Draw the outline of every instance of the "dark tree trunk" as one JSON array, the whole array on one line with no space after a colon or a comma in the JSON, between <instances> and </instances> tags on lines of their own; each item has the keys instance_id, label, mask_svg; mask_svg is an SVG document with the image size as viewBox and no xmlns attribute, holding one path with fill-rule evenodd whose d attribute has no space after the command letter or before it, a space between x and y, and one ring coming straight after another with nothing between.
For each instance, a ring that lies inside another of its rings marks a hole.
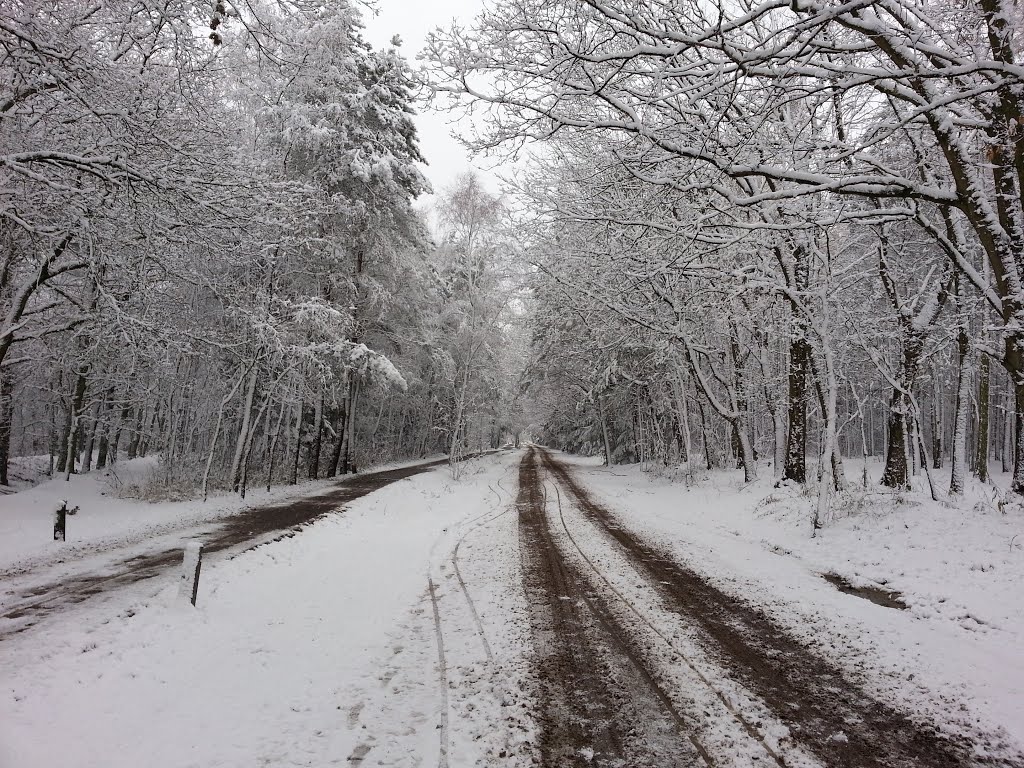
<instances>
[{"instance_id":1,"label":"dark tree trunk","mask_svg":"<svg viewBox=\"0 0 1024 768\"><path fill-rule=\"evenodd\" d=\"M294 455L291 462L289 484L293 485L297 484L298 468L299 467L302 444L302 428L304 420L304 402L300 399L297 409L295 432L295 440Z\"/></svg>"},{"instance_id":2,"label":"dark tree trunk","mask_svg":"<svg viewBox=\"0 0 1024 768\"><path fill-rule=\"evenodd\" d=\"M790 359L788 383L788 427L783 480L789 480L800 483L806 483L807 399L807 389L810 370L811 345L803 338L798 338L790 345Z\"/></svg>"},{"instance_id":3,"label":"dark tree trunk","mask_svg":"<svg viewBox=\"0 0 1024 768\"><path fill-rule=\"evenodd\" d=\"M80 415L85 396L87 384L86 375L88 371L88 365L77 374L75 388L69 410L64 433L61 443L61 453L58 468L59 473L75 473L74 458L77 454L77 447L81 433Z\"/></svg>"},{"instance_id":4,"label":"dark tree trunk","mask_svg":"<svg viewBox=\"0 0 1024 768\"><path fill-rule=\"evenodd\" d=\"M704 410L703 403L698 403L701 420L702 436L707 469L710 471L714 468L711 455L706 416Z\"/></svg>"},{"instance_id":5,"label":"dark tree trunk","mask_svg":"<svg viewBox=\"0 0 1024 768\"><path fill-rule=\"evenodd\" d=\"M346 411L344 403L335 424L335 428L336 440L330 463L330 476L338 476L345 439L345 433L347 425L346 416Z\"/></svg>"},{"instance_id":6,"label":"dark tree trunk","mask_svg":"<svg viewBox=\"0 0 1024 768\"><path fill-rule=\"evenodd\" d=\"M982 353L979 363L978 402L978 424L975 465L978 479L982 482L986 482L990 479L988 465L990 414L989 402L990 396L990 360L988 355Z\"/></svg>"},{"instance_id":7,"label":"dark tree trunk","mask_svg":"<svg viewBox=\"0 0 1024 768\"><path fill-rule=\"evenodd\" d=\"M883 486L894 488L907 488L909 484L909 469L907 461L909 446L907 431L907 417L904 407L904 399L901 392L894 390L891 396L888 423L888 441L885 467L881 482Z\"/></svg>"},{"instance_id":8,"label":"dark tree trunk","mask_svg":"<svg viewBox=\"0 0 1024 768\"><path fill-rule=\"evenodd\" d=\"M889 434L886 458L886 463L881 482L883 486L894 488L908 488L910 481L910 460L917 455L917 447L911 442L909 426L914 415L909 393L917 376L921 356L924 346L924 339L920 334L908 333L904 341L903 358L898 380L899 386L894 388L890 399Z\"/></svg>"},{"instance_id":9,"label":"dark tree trunk","mask_svg":"<svg viewBox=\"0 0 1024 768\"><path fill-rule=\"evenodd\" d=\"M314 419L308 465L308 478L316 480L319 476L319 467L322 449L323 437L323 416L324 394L323 387L321 387L314 411Z\"/></svg>"},{"instance_id":10,"label":"dark tree trunk","mask_svg":"<svg viewBox=\"0 0 1024 768\"><path fill-rule=\"evenodd\" d=\"M3 371L0 375L0 485L7 486L9 482L10 445L13 411L13 380L9 372Z\"/></svg>"}]
</instances>

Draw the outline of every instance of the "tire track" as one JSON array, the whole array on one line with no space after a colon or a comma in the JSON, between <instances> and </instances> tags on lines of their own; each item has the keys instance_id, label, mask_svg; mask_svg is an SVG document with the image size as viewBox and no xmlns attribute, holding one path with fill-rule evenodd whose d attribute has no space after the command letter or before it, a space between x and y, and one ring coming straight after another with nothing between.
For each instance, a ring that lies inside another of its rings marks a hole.
<instances>
[{"instance_id":1,"label":"tire track","mask_svg":"<svg viewBox=\"0 0 1024 768\"><path fill-rule=\"evenodd\" d=\"M946 739L927 724L918 724L846 679L836 667L812 653L753 607L721 591L659 549L624 529L609 510L596 502L566 467L542 450L544 465L572 496L584 515L615 543L652 588L699 633L704 649L745 687L762 700L780 721L788 726L795 741L828 766L847 768L963 768L974 765L1021 766L1024 761L977 757L970 743Z\"/></svg>"},{"instance_id":2,"label":"tire track","mask_svg":"<svg viewBox=\"0 0 1024 768\"><path fill-rule=\"evenodd\" d=\"M560 493L556 484L556 491L560 522L567 538L580 556L611 593L644 625L651 631L674 653L681 659L686 666L697 678L719 700L731 717L737 721L746 734L756 741L772 761L782 768L786 766L785 758L776 750L765 739L711 680L695 665L686 652L675 643L661 630L631 601L617 589L580 546L569 530L563 514Z\"/></svg>"},{"instance_id":3,"label":"tire track","mask_svg":"<svg viewBox=\"0 0 1024 768\"><path fill-rule=\"evenodd\" d=\"M471 616L477 638L483 651L487 664L493 664L494 656L475 602L461 573L458 563L458 554L460 546L470 534L492 523L509 512L510 508L497 511L491 509L461 522L460 527L464 528L447 559L452 564L460 592ZM433 610L436 641L439 661L439 683L442 689L441 694L442 719L439 736L440 743L438 768L448 768L450 751L449 736L449 688L448 661L445 647L441 605L441 601L432 573L433 565L428 572L428 590ZM489 489L497 498L497 503L501 505L501 494L489 485ZM435 548L444 539L443 535L435 543Z\"/></svg>"},{"instance_id":4,"label":"tire track","mask_svg":"<svg viewBox=\"0 0 1024 768\"><path fill-rule=\"evenodd\" d=\"M628 634L584 576L562 557L550 531L534 448L529 449L520 464L517 502L526 591L531 601L531 623L537 660L537 674L541 705L541 757L543 765L558 768L573 766L630 766L634 768L668 768L676 766L714 765L710 757L693 735L695 728L675 708L631 644Z\"/></svg>"}]
</instances>

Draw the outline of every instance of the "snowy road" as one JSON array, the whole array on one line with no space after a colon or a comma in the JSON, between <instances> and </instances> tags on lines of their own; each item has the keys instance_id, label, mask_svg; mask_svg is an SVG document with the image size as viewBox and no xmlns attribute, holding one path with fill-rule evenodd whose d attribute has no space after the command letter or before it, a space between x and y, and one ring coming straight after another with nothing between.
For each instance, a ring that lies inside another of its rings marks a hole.
<instances>
[{"instance_id":1,"label":"snowy road","mask_svg":"<svg viewBox=\"0 0 1024 768\"><path fill-rule=\"evenodd\" d=\"M233 528L268 544L251 550L239 542L210 561L196 609L176 597L175 568L61 611L0 643L0 768L129 768L211 768L361 766L526 768L665 768L685 766L824 768L1022 766L1017 750L979 732L938 731L925 714L880 696L849 673L850 650L822 656L768 615L765 604L715 584L679 550L666 551L637 522L634 478L612 503L598 493L600 473L540 449L483 457L456 472L410 467L362 478L305 501L264 507L265 519L241 516ZM319 514L346 502L345 515Z\"/></svg>"},{"instance_id":2,"label":"snowy road","mask_svg":"<svg viewBox=\"0 0 1024 768\"><path fill-rule=\"evenodd\" d=\"M236 550L268 542L297 530L324 514L397 481L429 470L447 463L447 458L398 468L348 477L340 481L331 490L280 503L249 508L216 526L188 524L174 531L174 545L139 553L137 544L107 548L104 553L110 561L99 571L91 569L87 563L83 569L69 569L66 561L61 562L60 575L55 577L52 568L31 569L5 575L5 593L0 604L0 639L25 631L55 612L117 589L152 579L181 563L183 541L200 540L207 555L231 549Z\"/></svg>"},{"instance_id":3,"label":"snowy road","mask_svg":"<svg viewBox=\"0 0 1024 768\"><path fill-rule=\"evenodd\" d=\"M544 551L544 562L531 563L531 592L547 592L556 607L556 639L535 628L545 725L540 744L546 765L663 765L737 765L914 766L1021 765L1021 759L977 759L997 747L996 743L975 744L943 738L929 723L916 721L866 693L834 666L791 638L757 609L721 591L623 526L612 511L597 503L566 466L541 449L542 465L557 486L544 503L534 495L520 496L524 548ZM532 454L524 457L521 495L538 483ZM605 628L608 637L594 645L594 619ZM615 657L630 659L625 673ZM579 615L584 605L595 618Z\"/></svg>"}]
</instances>

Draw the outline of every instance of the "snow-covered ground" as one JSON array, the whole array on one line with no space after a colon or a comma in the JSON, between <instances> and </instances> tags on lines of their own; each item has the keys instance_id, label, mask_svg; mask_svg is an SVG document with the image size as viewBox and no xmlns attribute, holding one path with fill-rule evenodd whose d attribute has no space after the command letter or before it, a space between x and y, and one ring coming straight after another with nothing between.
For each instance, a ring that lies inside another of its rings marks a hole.
<instances>
[{"instance_id":1,"label":"snow-covered ground","mask_svg":"<svg viewBox=\"0 0 1024 768\"><path fill-rule=\"evenodd\" d=\"M177 571L62 610L55 618L0 642L0 768L171 766L487 765L511 768L534 763L538 747L530 630L515 512L519 450L470 461L455 480L446 467L395 482L304 528L301 533L237 555L204 562L196 609L177 595ZM877 696L958 732L1002 730L1011 747L1024 745L1024 595L1024 515L1017 509L1002 511L977 491L960 505L934 504L918 493L900 501L873 488L811 539L808 499L792 489L773 489L770 477L743 487L737 473L717 474L695 488L640 472L636 466L603 468L596 461L558 455L575 465L578 478L631 529L660 543L719 587L759 607ZM662 684L682 701L695 698L707 718L701 738L723 754L742 740L721 701L756 718L770 746L784 729L735 685L712 681L706 689L689 678L713 679L716 664L706 659L607 541L567 503L563 512L574 539L662 634L684 647L693 665L661 670ZM194 503L145 504L110 497L80 478L70 484L83 511L69 521L69 552L80 535L85 563L109 541L153 540L153 533L191 519L211 521L239 502L222 497L208 513ZM49 484L1 499L10 516L0 523L21 538L3 548L9 568L48 562L49 509L62 487ZM897 611L839 591L821 577L834 572L855 585L881 585L901 593L909 608ZM555 483L549 478L549 514L557 515ZM755 744L746 758L737 750L732 765L757 758ZM801 763L799 749L786 747L788 759ZM705 696L714 687L726 697Z\"/></svg>"},{"instance_id":2,"label":"snow-covered ground","mask_svg":"<svg viewBox=\"0 0 1024 768\"><path fill-rule=\"evenodd\" d=\"M579 478L630 528L668 547L676 558L708 577L716 586L762 608L797 637L824 656L836 660L853 678L885 700L895 701L911 713L926 715L953 732L1001 729L1018 751L1024 744L1024 593L1024 515L1018 507L1000 511L987 491L977 487L959 504L933 502L922 493L907 494L900 500L874 486L811 539L810 514L813 500L792 489L773 489L771 476L744 487L739 473L718 473L694 487L643 473L635 466L601 467L598 460L558 455L575 466ZM837 590L821 574L836 573L856 586L877 586L901 593L909 609L895 610Z\"/></svg>"},{"instance_id":3,"label":"snow-covered ground","mask_svg":"<svg viewBox=\"0 0 1024 768\"><path fill-rule=\"evenodd\" d=\"M313 495L331 489L338 480L330 478L272 487L270 491L258 487L249 489L245 498L233 493L212 493L206 502L199 498L151 503L132 497L147 485L150 476L159 469L157 456L124 461L106 469L47 480L44 476L35 477L35 483L22 486L22 490L0 497L0 574L5 578L0 594L0 609L4 604L5 596L32 583L51 583L80 572L98 570L129 557L181 545L186 539L201 536L232 515L252 507ZM52 540L53 512L63 503L79 510L66 520L66 541L58 544ZM369 472L398 468L440 458L434 457L372 467Z\"/></svg>"},{"instance_id":4,"label":"snow-covered ground","mask_svg":"<svg viewBox=\"0 0 1024 768\"><path fill-rule=\"evenodd\" d=\"M78 766L327 766L365 762L404 765L435 762L444 748L455 766L486 759L492 764L520 764L533 747L530 705L521 688L527 665L523 631L505 624L524 610L522 593L508 587L520 583L511 508L518 454L506 454L470 462L457 481L443 468L400 481L351 504L340 514L325 516L296 536L203 567L197 608L178 598L175 571L151 586L148 594L125 589L122 599L70 608L62 620L4 640L0 647L4 696L0 697L0 767ZM438 665L438 630L445 649L445 666ZM459 545L459 573L451 555Z\"/></svg>"}]
</instances>

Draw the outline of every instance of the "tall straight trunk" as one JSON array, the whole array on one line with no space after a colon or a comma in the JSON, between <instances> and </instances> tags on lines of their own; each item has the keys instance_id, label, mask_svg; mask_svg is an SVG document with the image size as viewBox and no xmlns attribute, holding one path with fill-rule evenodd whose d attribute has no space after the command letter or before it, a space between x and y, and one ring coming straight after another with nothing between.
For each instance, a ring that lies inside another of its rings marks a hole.
<instances>
[{"instance_id":1,"label":"tall straight trunk","mask_svg":"<svg viewBox=\"0 0 1024 768\"><path fill-rule=\"evenodd\" d=\"M749 419L743 415L736 420L735 429L735 433L738 437L739 444L741 465L744 470L744 482L749 483L757 480L756 454L749 435L748 426Z\"/></svg>"},{"instance_id":2,"label":"tall straight trunk","mask_svg":"<svg viewBox=\"0 0 1024 768\"><path fill-rule=\"evenodd\" d=\"M614 465L614 461L610 443L606 414L603 402L603 395L598 395L597 398L605 455L605 464L610 467Z\"/></svg>"},{"instance_id":3,"label":"tall straight trunk","mask_svg":"<svg viewBox=\"0 0 1024 768\"><path fill-rule=\"evenodd\" d=\"M56 472L59 474L64 474L67 461L68 446L71 436L71 432L73 420L73 413L72 404L74 397L73 392L66 397L61 396L61 403L64 417L59 439L56 446ZM58 387L62 389L63 381L62 375L58 380Z\"/></svg>"},{"instance_id":4,"label":"tall straight trunk","mask_svg":"<svg viewBox=\"0 0 1024 768\"><path fill-rule=\"evenodd\" d=\"M127 458L130 460L136 458L142 437L143 428L145 413L147 407L144 400L142 405L136 408L136 413L135 426L132 434L130 438L127 450Z\"/></svg>"},{"instance_id":5,"label":"tall straight trunk","mask_svg":"<svg viewBox=\"0 0 1024 768\"><path fill-rule=\"evenodd\" d=\"M465 428L464 419L465 398L468 390L469 368L468 364L463 367L461 378L455 393L455 410L451 434L449 453L449 461L452 466L461 458L461 440Z\"/></svg>"},{"instance_id":6,"label":"tall straight trunk","mask_svg":"<svg viewBox=\"0 0 1024 768\"><path fill-rule=\"evenodd\" d=\"M734 399L736 416L731 421L739 453L740 464L744 471L744 482L749 483L757 479L757 457L752 436L752 425L748 409L748 402L743 363L741 356L737 329L734 325L730 337L730 352L732 359L735 376L735 388Z\"/></svg>"},{"instance_id":7,"label":"tall straight trunk","mask_svg":"<svg viewBox=\"0 0 1024 768\"><path fill-rule=\"evenodd\" d=\"M347 400L347 396L343 400L336 423L335 432L336 440L331 459L329 472L330 476L334 477L338 476L341 470L341 461L347 430L347 412L346 408Z\"/></svg>"},{"instance_id":8,"label":"tall straight trunk","mask_svg":"<svg viewBox=\"0 0 1024 768\"><path fill-rule=\"evenodd\" d=\"M204 503L207 499L208 493L209 479L214 458L218 439L223 421L223 414L228 398L225 398L221 403L215 424L215 427L211 438L209 450L205 466L201 484L202 493Z\"/></svg>"},{"instance_id":9,"label":"tall straight trunk","mask_svg":"<svg viewBox=\"0 0 1024 768\"><path fill-rule=\"evenodd\" d=\"M1011 488L1015 493L1024 494L1024 381L1015 377L1014 382L1015 411L1014 424L1014 462Z\"/></svg>"},{"instance_id":10,"label":"tall straight trunk","mask_svg":"<svg viewBox=\"0 0 1024 768\"><path fill-rule=\"evenodd\" d=\"M104 396L104 405L102 410L98 429L99 433L98 440L98 452L96 464L96 469L102 469L106 467L108 459L109 445L108 435L110 431L110 427L108 414L112 407L112 401L114 393L113 387L110 387Z\"/></svg>"},{"instance_id":11,"label":"tall straight trunk","mask_svg":"<svg viewBox=\"0 0 1024 768\"><path fill-rule=\"evenodd\" d=\"M207 500L209 479L216 451L217 444L223 421L224 410L239 388L244 380L244 376L241 376L227 395L222 400L220 404L213 434L210 441L210 445L202 479L202 486L203 500Z\"/></svg>"},{"instance_id":12,"label":"tall straight trunk","mask_svg":"<svg viewBox=\"0 0 1024 768\"><path fill-rule=\"evenodd\" d=\"M911 427L917 449L919 450L921 458L920 464L928 483L930 495L933 501L939 501L940 497L938 492L936 483L930 465L925 442L921 428L920 420L915 417L912 421Z\"/></svg>"},{"instance_id":13,"label":"tall straight trunk","mask_svg":"<svg viewBox=\"0 0 1024 768\"><path fill-rule=\"evenodd\" d=\"M13 413L13 378L7 370L0 370L0 485L9 486L9 465L11 449L11 436Z\"/></svg>"},{"instance_id":14,"label":"tall straight trunk","mask_svg":"<svg viewBox=\"0 0 1024 768\"><path fill-rule=\"evenodd\" d=\"M807 400L812 351L811 344L803 337L794 340L790 346L790 358L788 382L788 431L786 441L785 462L782 475L783 480L790 480L801 484L806 482Z\"/></svg>"},{"instance_id":15,"label":"tall straight trunk","mask_svg":"<svg viewBox=\"0 0 1024 768\"><path fill-rule=\"evenodd\" d=\"M698 403L701 420L701 428L706 467L710 472L713 468L713 464L711 454L706 414L702 403Z\"/></svg>"},{"instance_id":16,"label":"tall straight trunk","mask_svg":"<svg viewBox=\"0 0 1024 768\"><path fill-rule=\"evenodd\" d=\"M105 404L105 394L104 397L94 405L93 415L90 421L88 438L85 442L83 455L82 469L83 473L91 471L92 465L92 457L95 447L96 440L101 428L100 422Z\"/></svg>"},{"instance_id":17,"label":"tall straight trunk","mask_svg":"<svg viewBox=\"0 0 1024 768\"><path fill-rule=\"evenodd\" d=\"M268 390L261 403L258 413L253 421L253 425L249 432L244 449L241 467L241 481L239 491L242 498L245 498L248 481L248 469L256 432L258 431L257 425L266 413L269 419L271 396L271 390Z\"/></svg>"},{"instance_id":18,"label":"tall straight trunk","mask_svg":"<svg viewBox=\"0 0 1024 768\"><path fill-rule=\"evenodd\" d=\"M127 423L131 416L131 406L126 402L122 407L120 418L118 422L117 427L110 441L109 454L109 461L111 464L116 463L118 457L120 440L124 425Z\"/></svg>"},{"instance_id":19,"label":"tall straight trunk","mask_svg":"<svg viewBox=\"0 0 1024 768\"><path fill-rule=\"evenodd\" d=\"M677 375L679 409L681 424L681 429L684 445L687 477L692 480L693 476L691 435L690 431L689 412L688 402L681 381L678 381Z\"/></svg>"},{"instance_id":20,"label":"tall straight trunk","mask_svg":"<svg viewBox=\"0 0 1024 768\"><path fill-rule=\"evenodd\" d=\"M342 460L342 468L344 474L356 473L357 469L354 458L354 446L357 408L360 394L358 381L353 378L349 381L348 398L346 405L347 417Z\"/></svg>"},{"instance_id":21,"label":"tall straight trunk","mask_svg":"<svg viewBox=\"0 0 1024 768\"><path fill-rule=\"evenodd\" d=\"M863 488L867 489L869 485L869 476L868 465L869 451L865 426L865 420L862 415L860 421L860 425L862 449L863 466L862 473L862 484Z\"/></svg>"},{"instance_id":22,"label":"tall straight trunk","mask_svg":"<svg viewBox=\"0 0 1024 768\"><path fill-rule=\"evenodd\" d=\"M832 441L831 468L831 475L835 490L842 490L846 485L845 471L842 458L837 439ZM827 413L828 409L828 396L825 387L822 382L827 379L827 375L822 373L812 354L810 358L810 366L815 389L822 414Z\"/></svg>"},{"instance_id":23,"label":"tall straight trunk","mask_svg":"<svg viewBox=\"0 0 1024 768\"><path fill-rule=\"evenodd\" d=\"M969 392L971 373L969 362L969 342L966 328L961 324L957 337L958 359L958 374L951 453L951 470L950 495L958 496L964 493L966 481L967 440L970 400Z\"/></svg>"},{"instance_id":24,"label":"tall straight trunk","mask_svg":"<svg viewBox=\"0 0 1024 768\"><path fill-rule=\"evenodd\" d=\"M933 371L933 394L931 416L933 464L933 469L941 469L943 465L944 439L945 425L944 420L943 395L940 380L937 371Z\"/></svg>"},{"instance_id":25,"label":"tall straight trunk","mask_svg":"<svg viewBox=\"0 0 1024 768\"><path fill-rule=\"evenodd\" d=\"M990 360L988 355L983 353L979 362L978 393L977 399L978 415L978 429L976 437L976 457L975 461L977 477L982 482L989 482L989 470L988 466L990 431Z\"/></svg>"},{"instance_id":26,"label":"tall straight trunk","mask_svg":"<svg viewBox=\"0 0 1024 768\"><path fill-rule=\"evenodd\" d=\"M258 366L254 365L249 374L249 379L242 408L242 419L236 441L236 445L230 471L232 491L238 492L241 482L241 466L245 448L252 422L252 411L258 377Z\"/></svg>"},{"instance_id":27,"label":"tall straight trunk","mask_svg":"<svg viewBox=\"0 0 1024 768\"><path fill-rule=\"evenodd\" d=\"M272 483L277 447L288 406L288 399L286 394L282 399L279 415L274 428L272 436L269 442L267 460L266 491L270 491Z\"/></svg>"},{"instance_id":28,"label":"tall straight trunk","mask_svg":"<svg viewBox=\"0 0 1024 768\"><path fill-rule=\"evenodd\" d=\"M1013 402L1012 393L1008 390L1006 393L1003 420L1003 438L1002 461L1002 471L1007 474L1013 471Z\"/></svg>"},{"instance_id":29,"label":"tall straight trunk","mask_svg":"<svg viewBox=\"0 0 1024 768\"><path fill-rule=\"evenodd\" d=\"M67 446L65 457L64 475L66 481L70 479L70 475L75 472L75 457L77 453L77 444L81 430L80 417L87 387L87 373L90 366L86 365L80 370L76 379L76 385L69 415Z\"/></svg>"},{"instance_id":30,"label":"tall straight trunk","mask_svg":"<svg viewBox=\"0 0 1024 768\"><path fill-rule=\"evenodd\" d=\"M321 383L314 409L312 436L308 461L308 479L318 479L323 437L323 412L325 396L324 387Z\"/></svg>"},{"instance_id":31,"label":"tall straight trunk","mask_svg":"<svg viewBox=\"0 0 1024 768\"><path fill-rule=\"evenodd\" d=\"M302 442L302 429L304 418L304 400L300 398L297 405L295 423L295 438L293 446L294 450L291 458L291 462L289 484L293 485L297 484L298 469L300 461Z\"/></svg>"},{"instance_id":32,"label":"tall straight trunk","mask_svg":"<svg viewBox=\"0 0 1024 768\"><path fill-rule=\"evenodd\" d=\"M48 455L49 453L47 476L54 477L55 464L59 447L59 434L57 424L58 406L56 402L51 402L49 410L50 412L48 442Z\"/></svg>"},{"instance_id":33,"label":"tall straight trunk","mask_svg":"<svg viewBox=\"0 0 1024 768\"><path fill-rule=\"evenodd\" d=\"M825 392L823 414L823 436L820 457L821 475L817 502L812 523L812 538L818 529L823 525L830 506L830 494L841 487L835 473L835 458L837 454L837 409L838 387L834 357L827 339L823 338L822 348L825 370L824 388Z\"/></svg>"}]
</instances>

